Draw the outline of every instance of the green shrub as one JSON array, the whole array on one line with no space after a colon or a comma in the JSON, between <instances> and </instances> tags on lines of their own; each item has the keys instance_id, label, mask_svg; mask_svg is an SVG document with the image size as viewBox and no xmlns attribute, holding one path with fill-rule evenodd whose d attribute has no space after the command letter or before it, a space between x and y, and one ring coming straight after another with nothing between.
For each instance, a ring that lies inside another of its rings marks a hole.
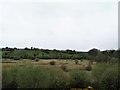
<instances>
[{"instance_id":1,"label":"green shrub","mask_svg":"<svg viewBox=\"0 0 120 90\"><path fill-rule=\"evenodd\" d=\"M104 53L99 53L95 58L96 61L99 62L110 62L111 61L111 57L108 55L102 54Z\"/></svg>"},{"instance_id":2,"label":"green shrub","mask_svg":"<svg viewBox=\"0 0 120 90\"><path fill-rule=\"evenodd\" d=\"M71 88L77 88L86 87L91 84L90 81L89 75L84 71L80 70L73 70L72 72L71 70L70 77L70 84Z\"/></svg>"},{"instance_id":3,"label":"green shrub","mask_svg":"<svg viewBox=\"0 0 120 90\"><path fill-rule=\"evenodd\" d=\"M49 61L50 65L55 65L55 61L50 61L50 63Z\"/></svg>"},{"instance_id":4,"label":"green shrub","mask_svg":"<svg viewBox=\"0 0 120 90\"><path fill-rule=\"evenodd\" d=\"M65 65L61 65L61 67L60 67L63 71L68 72L67 66Z\"/></svg>"},{"instance_id":5,"label":"green shrub","mask_svg":"<svg viewBox=\"0 0 120 90\"><path fill-rule=\"evenodd\" d=\"M18 57L14 57L14 60L20 60L22 58Z\"/></svg>"},{"instance_id":6,"label":"green shrub","mask_svg":"<svg viewBox=\"0 0 120 90\"><path fill-rule=\"evenodd\" d=\"M35 61L38 62L39 60L39 58L36 58Z\"/></svg>"},{"instance_id":7,"label":"green shrub","mask_svg":"<svg viewBox=\"0 0 120 90\"><path fill-rule=\"evenodd\" d=\"M104 63L100 63L96 64L92 71L92 75L93 79L92 85L96 88L94 89L101 90L118 90L113 88L117 88L118 84L117 85L118 80L117 82L118 77L117 73L118 71L117 67L119 67L117 65L113 63L114 64Z\"/></svg>"},{"instance_id":8,"label":"green shrub","mask_svg":"<svg viewBox=\"0 0 120 90\"><path fill-rule=\"evenodd\" d=\"M81 59L81 63L82 62L85 60Z\"/></svg>"},{"instance_id":9,"label":"green shrub","mask_svg":"<svg viewBox=\"0 0 120 90\"><path fill-rule=\"evenodd\" d=\"M92 67L89 63L85 68L85 70L90 71L92 70Z\"/></svg>"},{"instance_id":10,"label":"green shrub","mask_svg":"<svg viewBox=\"0 0 120 90\"><path fill-rule=\"evenodd\" d=\"M69 79L68 75L64 72L62 72L64 71L59 68L54 68L50 70L50 75L51 73L50 78L50 84L49 82L50 87L49 88L61 89L62 88L69 88Z\"/></svg>"},{"instance_id":11,"label":"green shrub","mask_svg":"<svg viewBox=\"0 0 120 90\"><path fill-rule=\"evenodd\" d=\"M106 70L103 74L100 81L100 85L102 86L101 89L104 90L117 90L119 88L118 79L119 81L118 74L118 67L114 66L113 66L111 67L110 67L107 69Z\"/></svg>"},{"instance_id":12,"label":"green shrub","mask_svg":"<svg viewBox=\"0 0 120 90\"><path fill-rule=\"evenodd\" d=\"M75 60L75 64L78 64L79 61L77 60Z\"/></svg>"},{"instance_id":13,"label":"green shrub","mask_svg":"<svg viewBox=\"0 0 120 90\"><path fill-rule=\"evenodd\" d=\"M107 67L108 69L109 65L105 63L97 63L92 70L93 81L93 85L95 88L96 89L100 90L99 89L100 86L101 88L100 81L101 77L105 71Z\"/></svg>"}]
</instances>

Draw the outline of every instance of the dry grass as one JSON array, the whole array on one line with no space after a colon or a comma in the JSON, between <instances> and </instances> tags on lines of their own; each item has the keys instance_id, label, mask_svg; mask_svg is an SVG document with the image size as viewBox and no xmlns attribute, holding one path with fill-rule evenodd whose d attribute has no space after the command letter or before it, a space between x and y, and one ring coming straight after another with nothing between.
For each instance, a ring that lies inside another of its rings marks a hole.
<instances>
[{"instance_id":1,"label":"dry grass","mask_svg":"<svg viewBox=\"0 0 120 90\"><path fill-rule=\"evenodd\" d=\"M62 65L66 65L69 70L78 68L79 69L84 69L84 67L90 62L87 60L83 60L82 63L79 59L78 65L77 63L76 65L74 60L63 60L51 59L47 60L43 59L39 59L39 61L36 61L38 62L28 59L14 60L12 59L7 59L2 61L5 63L2 63L2 67L4 68L5 67L20 66L27 66L25 67L30 66L41 66L50 67L51 65L48 63L51 61L55 61L55 65L52 66L53 67L61 67Z\"/></svg>"}]
</instances>

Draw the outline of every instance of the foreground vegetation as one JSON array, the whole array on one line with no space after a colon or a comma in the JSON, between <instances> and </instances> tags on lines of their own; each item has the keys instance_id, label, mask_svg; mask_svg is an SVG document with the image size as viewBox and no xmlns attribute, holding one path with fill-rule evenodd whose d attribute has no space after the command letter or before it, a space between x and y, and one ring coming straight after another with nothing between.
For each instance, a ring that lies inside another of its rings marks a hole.
<instances>
[{"instance_id":1,"label":"foreground vegetation","mask_svg":"<svg viewBox=\"0 0 120 90\"><path fill-rule=\"evenodd\" d=\"M116 63L99 63L91 64L92 68L91 70L87 70L86 67L89 63L89 61L87 60L79 61L77 65L75 62L75 61L68 60L70 61L61 60L63 61L54 60L41 60L37 62L32 62L29 60L21 60L22 62L19 61L15 62L15 60L6 60L3 64L3 80L3 88L43 88L50 88L61 89L69 90L72 88L84 88L90 86L91 86L96 90L117 90L119 85L118 84L118 64ZM54 61L55 63L54 65L50 64L51 61L53 62ZM72 67L69 66L72 65Z\"/></svg>"}]
</instances>

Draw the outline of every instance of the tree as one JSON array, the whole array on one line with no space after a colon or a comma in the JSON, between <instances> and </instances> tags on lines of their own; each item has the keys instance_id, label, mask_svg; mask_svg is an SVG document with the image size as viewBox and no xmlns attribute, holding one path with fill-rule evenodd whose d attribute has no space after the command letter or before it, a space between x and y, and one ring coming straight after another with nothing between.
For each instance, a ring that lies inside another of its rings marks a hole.
<instances>
[{"instance_id":1,"label":"tree","mask_svg":"<svg viewBox=\"0 0 120 90\"><path fill-rule=\"evenodd\" d=\"M61 59L62 58L62 54L60 53L59 52L59 57L57 58Z\"/></svg>"},{"instance_id":2,"label":"tree","mask_svg":"<svg viewBox=\"0 0 120 90\"><path fill-rule=\"evenodd\" d=\"M29 50L26 46L25 49L25 50Z\"/></svg>"},{"instance_id":3,"label":"tree","mask_svg":"<svg viewBox=\"0 0 120 90\"><path fill-rule=\"evenodd\" d=\"M100 51L100 50L94 48L90 50L89 49L88 54L95 57L96 56L97 56Z\"/></svg>"},{"instance_id":4,"label":"tree","mask_svg":"<svg viewBox=\"0 0 120 90\"><path fill-rule=\"evenodd\" d=\"M33 50L33 47L31 47L31 50Z\"/></svg>"}]
</instances>

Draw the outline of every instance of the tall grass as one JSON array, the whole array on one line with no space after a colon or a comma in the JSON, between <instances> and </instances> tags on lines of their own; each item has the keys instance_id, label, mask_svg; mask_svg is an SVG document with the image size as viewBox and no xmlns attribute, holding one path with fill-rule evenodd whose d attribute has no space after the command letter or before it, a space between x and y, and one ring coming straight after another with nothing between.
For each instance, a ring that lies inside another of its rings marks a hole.
<instances>
[{"instance_id":1,"label":"tall grass","mask_svg":"<svg viewBox=\"0 0 120 90\"><path fill-rule=\"evenodd\" d=\"M21 88L29 88L27 87L32 88L48 88L49 87L47 83L49 83L49 77L50 75L48 71L47 73L47 70L43 68L33 67L35 68L24 68L26 69L20 68L18 74L17 72L17 76L16 80L18 84L18 87Z\"/></svg>"},{"instance_id":2,"label":"tall grass","mask_svg":"<svg viewBox=\"0 0 120 90\"><path fill-rule=\"evenodd\" d=\"M83 88L89 86L91 83L89 74L85 71L80 70L78 69L74 69L76 70L72 70L70 73L70 84L71 88Z\"/></svg>"},{"instance_id":3,"label":"tall grass","mask_svg":"<svg viewBox=\"0 0 120 90\"><path fill-rule=\"evenodd\" d=\"M113 63L110 64L108 63L100 63L96 64L96 65L93 70L92 73L93 79L93 83L92 83L95 89L100 90L117 90L118 86L118 78L119 80L118 75L118 64L116 63L111 64Z\"/></svg>"},{"instance_id":4,"label":"tall grass","mask_svg":"<svg viewBox=\"0 0 120 90\"><path fill-rule=\"evenodd\" d=\"M69 72L66 72L61 69L54 66L49 65L49 67L41 66L12 66L11 68L5 67L3 67L2 74L2 82L3 88L53 88L57 89L62 88L77 88L86 87L90 85L90 86L94 87L95 90L117 90L119 85L118 84L118 64L116 63L111 64L105 63L98 63L93 67L92 71L88 71L77 69L70 70Z\"/></svg>"},{"instance_id":5,"label":"tall grass","mask_svg":"<svg viewBox=\"0 0 120 90\"><path fill-rule=\"evenodd\" d=\"M104 90L117 90L119 88L118 79L119 81L118 74L118 65L116 64L114 65L112 65L108 68L106 70L103 74L101 78L100 83L102 85L101 89Z\"/></svg>"},{"instance_id":6,"label":"tall grass","mask_svg":"<svg viewBox=\"0 0 120 90\"><path fill-rule=\"evenodd\" d=\"M62 70L58 68L57 69L51 68L50 69L43 67L14 67L12 68L4 68L3 71L3 88L14 88L12 87L17 88L67 88L68 86L68 80L67 76L68 78L67 74L64 74L66 73Z\"/></svg>"},{"instance_id":7,"label":"tall grass","mask_svg":"<svg viewBox=\"0 0 120 90\"><path fill-rule=\"evenodd\" d=\"M5 68L7 69L3 69L2 72L2 87L5 88L16 88L17 87L16 76L17 71L16 68Z\"/></svg>"}]
</instances>

